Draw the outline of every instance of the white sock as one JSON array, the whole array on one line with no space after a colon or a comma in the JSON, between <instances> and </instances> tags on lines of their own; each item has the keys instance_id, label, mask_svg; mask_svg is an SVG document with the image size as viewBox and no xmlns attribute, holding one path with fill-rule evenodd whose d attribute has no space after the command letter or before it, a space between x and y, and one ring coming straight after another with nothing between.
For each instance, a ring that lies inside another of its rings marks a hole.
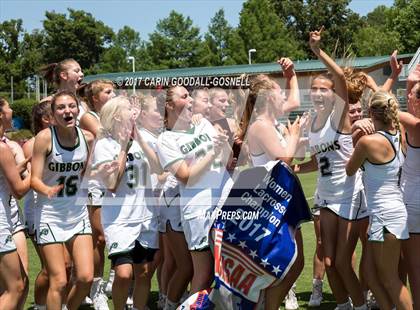
<instances>
[{"instance_id":1,"label":"white sock","mask_svg":"<svg viewBox=\"0 0 420 310\"><path fill-rule=\"evenodd\" d=\"M368 309L366 304L364 304L358 307L354 307L354 310L367 310Z\"/></svg>"},{"instance_id":2,"label":"white sock","mask_svg":"<svg viewBox=\"0 0 420 310\"><path fill-rule=\"evenodd\" d=\"M178 304L179 303L175 302L170 301L167 297L165 305L164 310L176 310L178 306Z\"/></svg>"},{"instance_id":3,"label":"white sock","mask_svg":"<svg viewBox=\"0 0 420 310\"><path fill-rule=\"evenodd\" d=\"M40 305L34 304L34 308L40 310L46 310L46 305Z\"/></svg>"},{"instance_id":4,"label":"white sock","mask_svg":"<svg viewBox=\"0 0 420 310\"><path fill-rule=\"evenodd\" d=\"M111 269L109 275L109 281L113 282L112 281L114 280L115 276L115 270L113 269Z\"/></svg>"},{"instance_id":5,"label":"white sock","mask_svg":"<svg viewBox=\"0 0 420 310\"><path fill-rule=\"evenodd\" d=\"M95 277L93 280L90 292L90 297L93 298L96 294L99 289L102 282L102 278L100 277Z\"/></svg>"},{"instance_id":6,"label":"white sock","mask_svg":"<svg viewBox=\"0 0 420 310\"><path fill-rule=\"evenodd\" d=\"M322 286L323 284L323 280L314 278L312 282L314 284L312 285L319 284Z\"/></svg>"},{"instance_id":7,"label":"white sock","mask_svg":"<svg viewBox=\"0 0 420 310\"><path fill-rule=\"evenodd\" d=\"M62 306L62 310L68 310L67 306L64 304Z\"/></svg>"}]
</instances>

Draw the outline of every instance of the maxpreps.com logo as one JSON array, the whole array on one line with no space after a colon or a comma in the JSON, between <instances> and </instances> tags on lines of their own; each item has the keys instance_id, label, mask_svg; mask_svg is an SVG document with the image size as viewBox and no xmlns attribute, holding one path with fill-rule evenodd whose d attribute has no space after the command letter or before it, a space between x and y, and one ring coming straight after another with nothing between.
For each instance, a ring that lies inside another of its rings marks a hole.
<instances>
[{"instance_id":1,"label":"maxpreps.com logo","mask_svg":"<svg viewBox=\"0 0 420 310\"><path fill-rule=\"evenodd\" d=\"M217 210L209 211L205 211L200 214L201 217L207 219L213 220L217 219L224 220L257 220L259 217L259 212L257 211L244 211L240 209L233 211L227 211L219 209L215 209Z\"/></svg>"}]
</instances>

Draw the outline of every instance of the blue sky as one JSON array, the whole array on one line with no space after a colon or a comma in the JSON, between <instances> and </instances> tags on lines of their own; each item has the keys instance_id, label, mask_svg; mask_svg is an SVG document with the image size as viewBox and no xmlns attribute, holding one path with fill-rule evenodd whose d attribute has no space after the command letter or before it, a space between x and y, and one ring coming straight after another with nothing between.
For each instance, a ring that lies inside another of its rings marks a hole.
<instances>
[{"instance_id":1,"label":"blue sky","mask_svg":"<svg viewBox=\"0 0 420 310\"><path fill-rule=\"evenodd\" d=\"M30 31L36 28L42 28L42 21L45 17L44 12L54 10L57 12L64 13L68 7L76 9L81 9L91 13L95 18L102 21L116 31L126 25L131 27L140 33L142 39L148 39L148 34L154 31L157 21L168 16L171 10L175 10L192 19L194 24L199 27L202 33L206 32L211 19L217 10L223 7L227 19L232 26L237 26L239 19L239 13L242 7L244 1L240 0L161 0L150 1L142 0L127 0L123 1L111 0L81 0L73 1L51 0L0 0L0 22L5 20L21 18L25 29ZM388 6L393 5L393 0L352 0L350 8L361 15L365 15L377 6L382 4Z\"/></svg>"}]
</instances>

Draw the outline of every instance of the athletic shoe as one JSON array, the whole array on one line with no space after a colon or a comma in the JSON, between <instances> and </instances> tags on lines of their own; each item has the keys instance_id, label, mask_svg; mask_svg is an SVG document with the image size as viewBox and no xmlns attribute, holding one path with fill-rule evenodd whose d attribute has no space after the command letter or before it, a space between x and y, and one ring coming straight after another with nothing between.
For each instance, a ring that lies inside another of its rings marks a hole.
<instances>
[{"instance_id":1,"label":"athletic shoe","mask_svg":"<svg viewBox=\"0 0 420 310\"><path fill-rule=\"evenodd\" d=\"M95 290L93 297L92 295L93 306L95 310L109 310L108 303L108 299L103 290L104 284L102 280L100 280L98 284L97 282L97 286L96 291Z\"/></svg>"},{"instance_id":2,"label":"athletic shoe","mask_svg":"<svg viewBox=\"0 0 420 310\"><path fill-rule=\"evenodd\" d=\"M350 298L349 297L349 301L343 304L337 305L337 307L333 310L353 310L353 306Z\"/></svg>"},{"instance_id":3,"label":"athletic shoe","mask_svg":"<svg viewBox=\"0 0 420 310\"><path fill-rule=\"evenodd\" d=\"M88 296L87 295L83 301L82 301L81 305L86 306L92 306L93 304L93 303L92 299Z\"/></svg>"},{"instance_id":4,"label":"athletic shoe","mask_svg":"<svg viewBox=\"0 0 420 310\"><path fill-rule=\"evenodd\" d=\"M112 287L115 275L115 272L112 268L110 271L109 278L105 286L104 291L108 298L112 298Z\"/></svg>"},{"instance_id":5,"label":"athletic shoe","mask_svg":"<svg viewBox=\"0 0 420 310\"><path fill-rule=\"evenodd\" d=\"M130 295L129 295L126 302L126 309L132 309L133 307L133 297Z\"/></svg>"},{"instance_id":6,"label":"athletic shoe","mask_svg":"<svg viewBox=\"0 0 420 310\"><path fill-rule=\"evenodd\" d=\"M371 291L369 290L367 293L366 302L369 309L380 309L380 308L376 300L376 299Z\"/></svg>"},{"instance_id":7,"label":"athletic shoe","mask_svg":"<svg viewBox=\"0 0 420 310\"><path fill-rule=\"evenodd\" d=\"M295 285L294 283L292 287L289 291L285 298L285 309L288 310L295 310L299 308L298 302L296 296L295 289Z\"/></svg>"},{"instance_id":8,"label":"athletic shoe","mask_svg":"<svg viewBox=\"0 0 420 310\"><path fill-rule=\"evenodd\" d=\"M308 307L319 307L321 304L323 297L322 289L323 285L323 284L322 280L320 280L314 279L313 282L312 295L311 293L310 299L308 303Z\"/></svg>"}]
</instances>

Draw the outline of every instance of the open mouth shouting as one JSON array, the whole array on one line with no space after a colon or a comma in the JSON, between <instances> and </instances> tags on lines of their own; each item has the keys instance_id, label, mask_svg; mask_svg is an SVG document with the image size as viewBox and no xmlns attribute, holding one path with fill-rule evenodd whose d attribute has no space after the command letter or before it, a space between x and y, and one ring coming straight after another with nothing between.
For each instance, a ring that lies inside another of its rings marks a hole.
<instances>
[{"instance_id":1,"label":"open mouth shouting","mask_svg":"<svg viewBox=\"0 0 420 310\"><path fill-rule=\"evenodd\" d=\"M66 123L71 123L74 119L75 118L71 115L67 116L64 116L63 118Z\"/></svg>"}]
</instances>

